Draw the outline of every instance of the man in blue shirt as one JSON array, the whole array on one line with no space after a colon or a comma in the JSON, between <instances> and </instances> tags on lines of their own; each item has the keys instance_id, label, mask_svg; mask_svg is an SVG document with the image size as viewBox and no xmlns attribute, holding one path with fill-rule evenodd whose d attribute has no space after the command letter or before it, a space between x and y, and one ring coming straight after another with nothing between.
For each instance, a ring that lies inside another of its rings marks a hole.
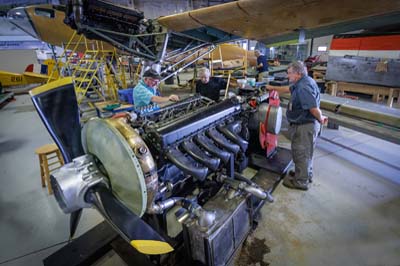
<instances>
[{"instance_id":1,"label":"man in blue shirt","mask_svg":"<svg viewBox=\"0 0 400 266\"><path fill-rule=\"evenodd\" d=\"M320 94L319 89L315 81L307 75L306 68L302 62L299 61L289 64L287 71L289 82L293 85L280 87L267 85L267 90L275 90L279 93L290 93L291 97L288 105L286 114L289 124L289 133L291 137L291 146L293 161L295 165L295 171L290 173L284 180L283 184L290 188L308 190L308 185L312 182L313 172L313 154L318 133L320 129L320 123L325 123L327 118L323 116L320 107Z\"/></svg>"},{"instance_id":2,"label":"man in blue shirt","mask_svg":"<svg viewBox=\"0 0 400 266\"><path fill-rule=\"evenodd\" d=\"M257 76L257 81L262 81L263 78L268 78L268 65L266 56L261 54L259 50L255 50L254 52L256 57L257 57L257 66L256 68L258 73Z\"/></svg>"},{"instance_id":3,"label":"man in blue shirt","mask_svg":"<svg viewBox=\"0 0 400 266\"><path fill-rule=\"evenodd\" d=\"M160 96L157 90L157 86L159 83L161 78L157 72L151 69L144 72L143 77L135 87L133 90L133 101L136 108L147 106L151 104L153 105L153 108L157 108L159 103L162 103L170 101L179 101L179 96L172 94L167 97Z\"/></svg>"}]
</instances>

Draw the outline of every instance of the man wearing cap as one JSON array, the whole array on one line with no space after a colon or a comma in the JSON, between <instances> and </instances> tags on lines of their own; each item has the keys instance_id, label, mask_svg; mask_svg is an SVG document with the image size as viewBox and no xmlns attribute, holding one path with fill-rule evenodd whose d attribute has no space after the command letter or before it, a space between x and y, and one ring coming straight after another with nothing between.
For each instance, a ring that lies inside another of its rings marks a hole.
<instances>
[{"instance_id":1,"label":"man wearing cap","mask_svg":"<svg viewBox=\"0 0 400 266\"><path fill-rule=\"evenodd\" d=\"M151 69L144 72L143 77L136 86L133 90L133 99L135 107L138 108L153 104L153 107L157 107L159 103L162 103L170 101L179 101L179 96L172 94L167 97L160 96L159 91L158 93L157 86L161 78L158 73L154 70Z\"/></svg>"}]
</instances>

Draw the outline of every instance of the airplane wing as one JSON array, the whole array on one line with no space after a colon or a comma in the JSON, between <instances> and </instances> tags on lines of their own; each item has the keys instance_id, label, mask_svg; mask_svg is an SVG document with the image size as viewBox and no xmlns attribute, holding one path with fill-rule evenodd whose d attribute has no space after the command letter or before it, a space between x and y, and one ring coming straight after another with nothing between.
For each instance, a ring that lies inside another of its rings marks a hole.
<instances>
[{"instance_id":1,"label":"airplane wing","mask_svg":"<svg viewBox=\"0 0 400 266\"><path fill-rule=\"evenodd\" d=\"M69 1L66 7L54 9L51 5L25 7L25 13L31 23L38 38L52 44L59 45L67 43L74 31L71 27L91 39L96 39L105 41L119 49L140 57L156 61L161 59L165 50L163 44L168 38L168 44L165 48L171 51L186 51L204 44L212 44L228 42L237 39L246 38L260 41L269 44L298 38L300 30L304 31L306 39L332 34L396 24L400 23L400 0L374 0L370 1L354 0L343 1L315 0L242 0L163 17L153 20L145 20L141 11L116 5L110 2L101 0L95 0L90 2L77 2ZM164 36L169 33L169 38Z\"/></svg>"},{"instance_id":2,"label":"airplane wing","mask_svg":"<svg viewBox=\"0 0 400 266\"><path fill-rule=\"evenodd\" d=\"M306 38L322 36L336 33L340 33L367 28L375 28L383 25L400 23L400 0L374 0L370 1L356 0L339 1L325 0L242 0L191 11L159 18L158 22L169 29L174 31L197 36L214 32L229 34L244 38L257 40L267 44L298 38L300 28L305 30Z\"/></svg>"},{"instance_id":3,"label":"airplane wing","mask_svg":"<svg viewBox=\"0 0 400 266\"><path fill-rule=\"evenodd\" d=\"M91 49L92 41L85 41L80 35L74 34L76 31L64 23L65 16L65 12L59 5L57 9L52 5L46 4L15 8L9 11L8 16L13 19L8 20L22 30L33 37L55 46L64 47L69 43L71 48L75 48L75 51L83 52L89 48ZM107 43L104 44L104 49L108 50L113 48L113 46Z\"/></svg>"},{"instance_id":4,"label":"airplane wing","mask_svg":"<svg viewBox=\"0 0 400 266\"><path fill-rule=\"evenodd\" d=\"M49 78L49 76L47 75L31 72L24 72L23 74L28 83L46 83Z\"/></svg>"}]
</instances>

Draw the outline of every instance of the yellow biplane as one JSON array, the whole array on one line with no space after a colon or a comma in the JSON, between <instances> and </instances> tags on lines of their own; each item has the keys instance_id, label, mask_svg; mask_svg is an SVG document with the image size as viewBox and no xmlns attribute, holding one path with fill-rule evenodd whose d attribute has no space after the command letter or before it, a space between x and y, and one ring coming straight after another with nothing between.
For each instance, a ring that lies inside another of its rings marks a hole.
<instances>
[{"instance_id":1,"label":"yellow biplane","mask_svg":"<svg viewBox=\"0 0 400 266\"><path fill-rule=\"evenodd\" d=\"M50 80L55 80L58 76L58 72L52 74L52 72L55 68L54 69L55 62L51 59L47 59L42 64L47 66L47 74L42 74L33 72L33 65L28 66L23 73L17 73L6 71L0 70L0 83L2 87L6 87L21 86L32 84L42 84L48 82L50 78Z\"/></svg>"},{"instance_id":2,"label":"yellow biplane","mask_svg":"<svg viewBox=\"0 0 400 266\"><path fill-rule=\"evenodd\" d=\"M38 84L47 82L48 76L46 75L30 72L23 72L22 74L5 71L0 71L0 82L1 86L6 87L15 86L19 86L31 84Z\"/></svg>"}]
</instances>

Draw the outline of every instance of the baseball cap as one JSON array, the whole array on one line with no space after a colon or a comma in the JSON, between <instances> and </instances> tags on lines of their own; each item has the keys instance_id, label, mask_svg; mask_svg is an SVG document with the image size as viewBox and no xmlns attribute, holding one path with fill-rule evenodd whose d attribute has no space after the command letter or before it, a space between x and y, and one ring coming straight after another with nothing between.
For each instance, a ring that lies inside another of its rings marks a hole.
<instances>
[{"instance_id":1,"label":"baseball cap","mask_svg":"<svg viewBox=\"0 0 400 266\"><path fill-rule=\"evenodd\" d=\"M143 75L143 77L149 77L155 79L161 79L161 75L160 77L159 73L152 69L148 69L150 70L145 71Z\"/></svg>"}]
</instances>

